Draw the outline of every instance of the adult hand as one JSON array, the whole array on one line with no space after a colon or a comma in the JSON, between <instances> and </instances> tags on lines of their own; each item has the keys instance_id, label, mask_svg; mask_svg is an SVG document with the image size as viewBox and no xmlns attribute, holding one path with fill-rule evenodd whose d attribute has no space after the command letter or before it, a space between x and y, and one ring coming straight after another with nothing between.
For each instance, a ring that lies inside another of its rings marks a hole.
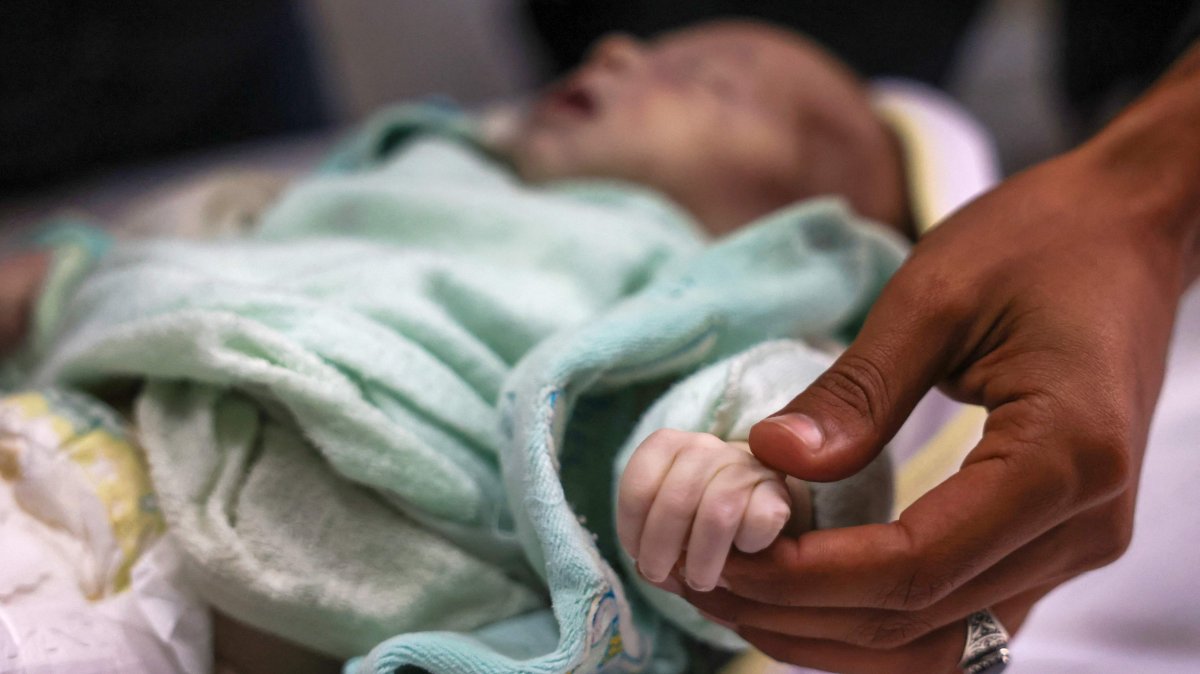
<instances>
[{"instance_id":1,"label":"adult hand","mask_svg":"<svg viewBox=\"0 0 1200 674\"><path fill-rule=\"evenodd\" d=\"M956 474L905 510L896 522L783 537L758 555L732 554L723 573L726 590L684 593L700 610L737 625L740 634L770 657L837 672L952 672L964 646L964 617L989 606L1011 631L1020 626L1034 602L1063 581L1117 559L1129 543L1139 471L1179 297L1196 274L1200 214L1200 50L1194 49L1185 62L1099 136L1076 150L1017 175L954 215L921 242L881 295L858 338L829 370L778 414L753 427L751 449L767 465L804 479L823 481L850 476L877 455L928 389L938 384L955 399L985 406L989 413L983 437Z\"/></svg>"}]
</instances>

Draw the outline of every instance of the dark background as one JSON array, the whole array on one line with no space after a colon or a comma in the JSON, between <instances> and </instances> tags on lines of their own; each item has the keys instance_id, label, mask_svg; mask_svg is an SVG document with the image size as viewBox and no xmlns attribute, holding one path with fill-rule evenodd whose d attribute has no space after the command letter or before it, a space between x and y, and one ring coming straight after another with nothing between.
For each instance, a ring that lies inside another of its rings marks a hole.
<instances>
[{"instance_id":1,"label":"dark background","mask_svg":"<svg viewBox=\"0 0 1200 674\"><path fill-rule=\"evenodd\" d=\"M0 3L0 195L31 189L100 167L273 134L285 134L317 128L330 121L313 68L313 57L294 3L284 0L241 0L237 2L200 2L193 0L5 0Z\"/></svg>"}]
</instances>

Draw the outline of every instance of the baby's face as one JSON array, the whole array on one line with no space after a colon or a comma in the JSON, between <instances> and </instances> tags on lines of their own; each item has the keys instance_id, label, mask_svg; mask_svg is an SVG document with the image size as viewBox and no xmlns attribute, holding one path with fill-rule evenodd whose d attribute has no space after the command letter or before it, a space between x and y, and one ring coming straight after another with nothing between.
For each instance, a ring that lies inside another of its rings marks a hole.
<instances>
[{"instance_id":1,"label":"baby's face","mask_svg":"<svg viewBox=\"0 0 1200 674\"><path fill-rule=\"evenodd\" d=\"M775 31L745 24L716 24L675 32L647 43L624 36L610 36L596 45L586 63L541 95L525 122L513 152L518 171L529 181L579 177L612 177L644 183L671 194L676 187L720 179L726 184L751 183L758 189L786 188L799 172L803 151L799 141L799 107L804 98L803 79L795 70L813 67L809 56Z\"/></svg>"}]
</instances>

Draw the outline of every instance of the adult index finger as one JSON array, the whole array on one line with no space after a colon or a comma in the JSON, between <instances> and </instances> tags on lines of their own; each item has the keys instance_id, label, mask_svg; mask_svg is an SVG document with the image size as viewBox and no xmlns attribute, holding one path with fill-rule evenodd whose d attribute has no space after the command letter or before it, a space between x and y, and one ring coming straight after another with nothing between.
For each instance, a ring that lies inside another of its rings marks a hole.
<instances>
[{"instance_id":1,"label":"adult index finger","mask_svg":"<svg viewBox=\"0 0 1200 674\"><path fill-rule=\"evenodd\" d=\"M1092 484L1098 473L1078 470L1077 465L1089 451L1054 445L1048 448L1024 446L993 425L959 472L914 503L894 523L809 532L796 539L780 539L761 554L734 554L729 558L723 575L736 595L775 605L859 607L916 610L929 606L1048 529L1103 498L1111 497L1123 481L1114 476L1109 485Z\"/></svg>"}]
</instances>

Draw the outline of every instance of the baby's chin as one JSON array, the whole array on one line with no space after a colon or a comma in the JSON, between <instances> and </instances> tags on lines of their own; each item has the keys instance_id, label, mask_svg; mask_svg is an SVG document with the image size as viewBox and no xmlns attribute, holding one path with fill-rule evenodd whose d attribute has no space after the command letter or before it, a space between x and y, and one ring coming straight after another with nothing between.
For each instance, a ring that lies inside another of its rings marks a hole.
<instances>
[{"instance_id":1,"label":"baby's chin","mask_svg":"<svg viewBox=\"0 0 1200 674\"><path fill-rule=\"evenodd\" d=\"M596 177L595 172L587 169L587 162L580 161L578 149L557 133L542 131L533 131L520 134L512 146L510 160L523 181L535 183L571 179L575 177Z\"/></svg>"},{"instance_id":2,"label":"baby's chin","mask_svg":"<svg viewBox=\"0 0 1200 674\"><path fill-rule=\"evenodd\" d=\"M623 173L606 166L605 153L596 151L596 141L574 130L555 126L549 127L531 126L523 129L517 134L511 146L509 158L521 179L529 183L540 183L558 180L586 178L622 178Z\"/></svg>"},{"instance_id":3,"label":"baby's chin","mask_svg":"<svg viewBox=\"0 0 1200 674\"><path fill-rule=\"evenodd\" d=\"M539 183L571 177L571 165L569 154L560 139L554 138L554 133L539 129L523 129L516 137L511 147L510 159L520 178L528 183Z\"/></svg>"}]
</instances>

